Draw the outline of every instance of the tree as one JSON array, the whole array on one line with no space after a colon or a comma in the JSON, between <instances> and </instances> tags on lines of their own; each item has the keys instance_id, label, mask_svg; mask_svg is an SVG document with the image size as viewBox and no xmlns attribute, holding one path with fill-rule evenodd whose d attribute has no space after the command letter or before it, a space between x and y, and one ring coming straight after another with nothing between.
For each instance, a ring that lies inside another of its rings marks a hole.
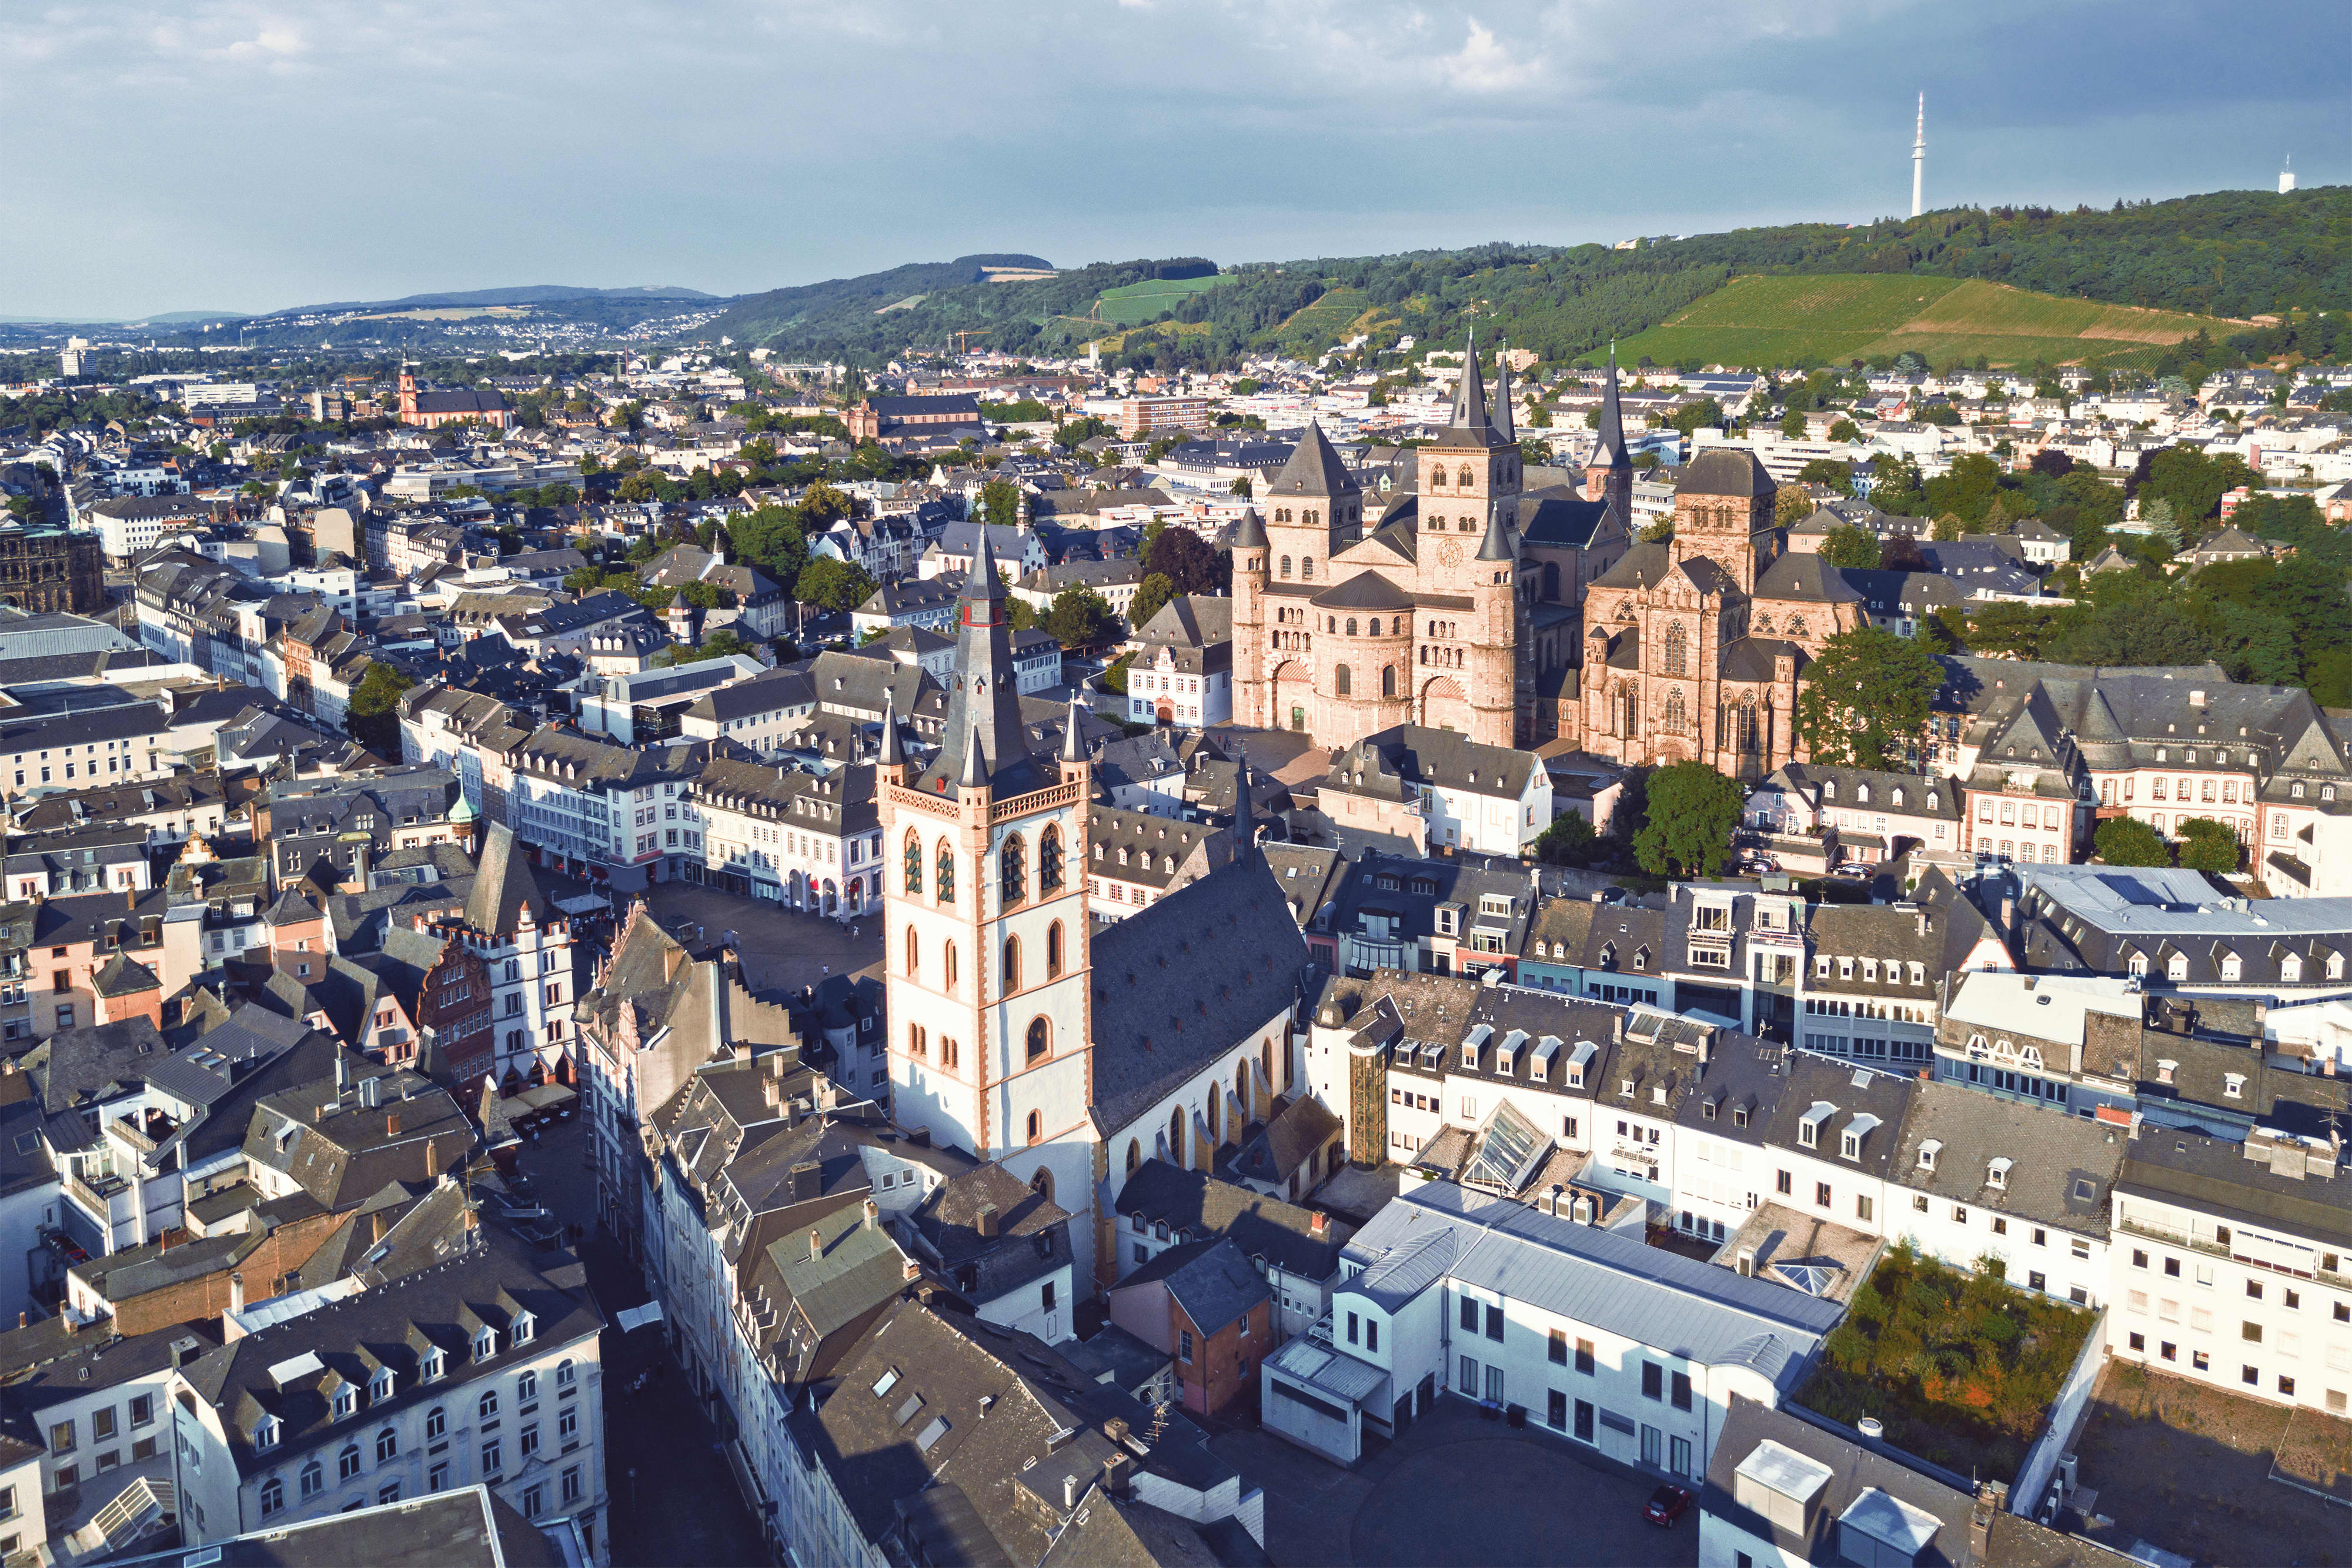
<instances>
[{"instance_id":1,"label":"tree","mask_svg":"<svg viewBox=\"0 0 2352 1568\"><path fill-rule=\"evenodd\" d=\"M1941 666L1913 641L1865 623L1832 636L1808 671L1793 713L1795 727L1815 763L1883 769L1901 768L1925 730L1932 697L1944 677Z\"/></svg>"},{"instance_id":2,"label":"tree","mask_svg":"<svg viewBox=\"0 0 2352 1568\"><path fill-rule=\"evenodd\" d=\"M1667 422L1687 439L1700 427L1719 427L1726 423L1727 416L1717 399L1707 395L1674 410Z\"/></svg>"},{"instance_id":3,"label":"tree","mask_svg":"<svg viewBox=\"0 0 2352 1568\"><path fill-rule=\"evenodd\" d=\"M1780 426L1782 438L1792 441L1803 440L1806 433L1806 422L1803 410L1791 406L1784 415Z\"/></svg>"},{"instance_id":4,"label":"tree","mask_svg":"<svg viewBox=\"0 0 2352 1568\"><path fill-rule=\"evenodd\" d=\"M808 559L803 530L797 514L787 507L771 505L734 519L728 532L736 550L733 559L739 564L754 566L781 585L795 584Z\"/></svg>"},{"instance_id":5,"label":"tree","mask_svg":"<svg viewBox=\"0 0 2352 1568\"><path fill-rule=\"evenodd\" d=\"M2013 601L1992 601L1979 608L1969 621L1964 642L1977 654L2039 660L2053 632L2056 613L2052 608Z\"/></svg>"},{"instance_id":6,"label":"tree","mask_svg":"<svg viewBox=\"0 0 2352 1568\"><path fill-rule=\"evenodd\" d=\"M1801 523L1817 508L1814 499L1801 486L1782 486L1776 492L1774 499L1774 527L1790 528Z\"/></svg>"},{"instance_id":7,"label":"tree","mask_svg":"<svg viewBox=\"0 0 2352 1568\"><path fill-rule=\"evenodd\" d=\"M1020 490L1013 482L992 480L983 484L979 500L980 519L986 525L1005 528L1017 527L1019 520Z\"/></svg>"},{"instance_id":8,"label":"tree","mask_svg":"<svg viewBox=\"0 0 2352 1568\"><path fill-rule=\"evenodd\" d=\"M371 664L358 686L353 688L347 708L347 725L354 739L379 757L397 758L401 747L396 707L399 695L414 684L412 678L394 665L380 661Z\"/></svg>"},{"instance_id":9,"label":"tree","mask_svg":"<svg viewBox=\"0 0 2352 1568\"><path fill-rule=\"evenodd\" d=\"M1679 762L1654 771L1648 779L1645 821L1633 840L1637 864L1653 876L1713 876L1730 854L1730 837L1738 823L1744 794L1738 783L1702 762Z\"/></svg>"},{"instance_id":10,"label":"tree","mask_svg":"<svg viewBox=\"0 0 2352 1568\"><path fill-rule=\"evenodd\" d=\"M1828 433L1830 441L1850 444L1859 443L1863 438L1859 426L1851 419L1842 418L1832 423Z\"/></svg>"},{"instance_id":11,"label":"tree","mask_svg":"<svg viewBox=\"0 0 2352 1568\"><path fill-rule=\"evenodd\" d=\"M1142 580L1130 604L1128 618L1130 628L1139 632L1176 595L1173 583L1164 575L1151 572Z\"/></svg>"},{"instance_id":12,"label":"tree","mask_svg":"<svg viewBox=\"0 0 2352 1568\"><path fill-rule=\"evenodd\" d=\"M2177 835L2179 841L2179 862L2181 867L2233 876L2239 871L2241 855L2239 840L2233 831L2217 820L2200 817L2184 819L2177 822Z\"/></svg>"},{"instance_id":13,"label":"tree","mask_svg":"<svg viewBox=\"0 0 2352 1568\"><path fill-rule=\"evenodd\" d=\"M2176 665L2200 663L2209 656L2209 638L2201 626L2180 604L2165 599L2118 599L2086 609L2079 604L2060 620L2058 632L2046 648L2046 657L2058 662L2108 666Z\"/></svg>"},{"instance_id":14,"label":"tree","mask_svg":"<svg viewBox=\"0 0 2352 1568\"><path fill-rule=\"evenodd\" d=\"M877 585L865 570L856 565L827 557L811 560L801 571L793 591L796 600L835 611L852 611L874 593Z\"/></svg>"},{"instance_id":15,"label":"tree","mask_svg":"<svg viewBox=\"0 0 2352 1568\"><path fill-rule=\"evenodd\" d=\"M1093 590L1075 584L1059 591L1043 619L1043 629L1068 650L1098 646L1117 639L1120 624L1107 601Z\"/></svg>"},{"instance_id":16,"label":"tree","mask_svg":"<svg viewBox=\"0 0 2352 1568\"><path fill-rule=\"evenodd\" d=\"M1191 528L1170 524L1150 538L1143 556L1146 573L1166 576L1177 594L1216 594L1227 591L1231 580L1231 558L1210 544Z\"/></svg>"},{"instance_id":17,"label":"tree","mask_svg":"<svg viewBox=\"0 0 2352 1568\"><path fill-rule=\"evenodd\" d=\"M1799 472L1798 480L1800 485L1822 484L1843 495L1851 496L1854 493L1853 465L1841 460L1818 458L1810 460Z\"/></svg>"},{"instance_id":18,"label":"tree","mask_svg":"<svg viewBox=\"0 0 2352 1568\"><path fill-rule=\"evenodd\" d=\"M1875 570L1880 565L1881 550L1877 538L1869 530L1854 525L1843 524L1830 529L1821 547L1821 555L1828 564L1840 568Z\"/></svg>"},{"instance_id":19,"label":"tree","mask_svg":"<svg viewBox=\"0 0 2352 1568\"><path fill-rule=\"evenodd\" d=\"M2094 852L2099 861L2110 865L2159 867L2170 864L2170 856L2162 837L2147 823L2132 817L2116 817L2100 823L2094 832Z\"/></svg>"},{"instance_id":20,"label":"tree","mask_svg":"<svg viewBox=\"0 0 2352 1568\"><path fill-rule=\"evenodd\" d=\"M1536 855L1543 863L1577 867L1589 866L1602 847L1592 825L1581 813L1570 809L1554 821L1535 841Z\"/></svg>"},{"instance_id":21,"label":"tree","mask_svg":"<svg viewBox=\"0 0 2352 1568\"><path fill-rule=\"evenodd\" d=\"M2168 498L2159 497L2142 501L2141 520L2149 538L2161 543L2168 555L2178 551L2182 542L2182 535L2173 503Z\"/></svg>"}]
</instances>

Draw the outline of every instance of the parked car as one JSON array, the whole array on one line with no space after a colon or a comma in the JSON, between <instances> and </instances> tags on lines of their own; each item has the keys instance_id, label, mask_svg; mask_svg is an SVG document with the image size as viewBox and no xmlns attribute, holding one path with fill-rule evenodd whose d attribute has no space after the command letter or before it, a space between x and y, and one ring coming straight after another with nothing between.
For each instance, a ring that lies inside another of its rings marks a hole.
<instances>
[{"instance_id":1,"label":"parked car","mask_svg":"<svg viewBox=\"0 0 2352 1568\"><path fill-rule=\"evenodd\" d=\"M1669 1529L1692 1506L1692 1494L1685 1489L1670 1484L1663 1484L1655 1489L1645 1506L1644 1516L1648 1522Z\"/></svg>"}]
</instances>

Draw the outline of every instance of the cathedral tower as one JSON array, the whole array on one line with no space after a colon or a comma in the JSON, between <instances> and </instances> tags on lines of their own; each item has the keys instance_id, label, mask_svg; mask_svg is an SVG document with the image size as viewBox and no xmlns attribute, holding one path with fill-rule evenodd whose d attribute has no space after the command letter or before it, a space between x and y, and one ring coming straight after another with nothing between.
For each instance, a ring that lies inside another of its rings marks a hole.
<instances>
[{"instance_id":1,"label":"cathedral tower","mask_svg":"<svg viewBox=\"0 0 2352 1568\"><path fill-rule=\"evenodd\" d=\"M1618 371L1612 344L1605 385L1595 451L1585 470L1585 498L1606 501L1615 509L1622 525L1633 531L1632 490L1633 470L1623 432Z\"/></svg>"},{"instance_id":2,"label":"cathedral tower","mask_svg":"<svg viewBox=\"0 0 2352 1568\"><path fill-rule=\"evenodd\" d=\"M1489 404L1474 338L1468 345L1451 422L1433 444L1417 450L1420 528L1415 570L1423 635L1416 664L1415 716L1425 726L1459 730L1487 745L1517 744L1517 547L1522 465L1506 404L1499 421ZM1468 614L1429 606L1429 601L1468 601ZM1507 364L1497 382L1507 398Z\"/></svg>"},{"instance_id":3,"label":"cathedral tower","mask_svg":"<svg viewBox=\"0 0 2352 1568\"><path fill-rule=\"evenodd\" d=\"M1088 972L1089 930L1084 872L1090 771L1075 698L1058 759L1028 752L1010 646L1006 594L984 538L958 604L956 664L940 751L919 773L908 765L893 714L887 715L877 766L877 803L886 850L886 963L893 1115L900 1124L1008 1167L1075 1214L1091 1215L1095 1173ZM1090 1251L1091 1226L1073 1228L1073 1243Z\"/></svg>"},{"instance_id":4,"label":"cathedral tower","mask_svg":"<svg viewBox=\"0 0 2352 1568\"><path fill-rule=\"evenodd\" d=\"M1240 724L1267 726L1265 682L1280 658L1270 625L1266 590L1270 541L1260 513L1254 507L1244 511L1232 538L1232 624L1234 712Z\"/></svg>"}]
</instances>

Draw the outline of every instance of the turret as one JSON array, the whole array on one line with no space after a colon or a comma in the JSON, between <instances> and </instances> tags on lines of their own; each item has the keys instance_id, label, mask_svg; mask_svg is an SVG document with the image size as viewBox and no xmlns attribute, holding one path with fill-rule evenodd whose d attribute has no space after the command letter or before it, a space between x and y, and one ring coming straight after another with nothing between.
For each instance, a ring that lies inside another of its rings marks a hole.
<instances>
[{"instance_id":1,"label":"turret","mask_svg":"<svg viewBox=\"0 0 2352 1568\"><path fill-rule=\"evenodd\" d=\"M886 707L882 721L880 742L877 759L877 778L882 782L902 786L906 779L906 757L895 714L895 691L886 691Z\"/></svg>"}]
</instances>

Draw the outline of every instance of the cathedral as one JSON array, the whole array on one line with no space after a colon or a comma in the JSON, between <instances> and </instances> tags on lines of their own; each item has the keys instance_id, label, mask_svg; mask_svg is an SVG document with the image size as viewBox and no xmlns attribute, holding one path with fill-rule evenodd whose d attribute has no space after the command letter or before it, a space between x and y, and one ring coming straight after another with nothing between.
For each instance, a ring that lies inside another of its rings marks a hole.
<instances>
[{"instance_id":1,"label":"cathedral","mask_svg":"<svg viewBox=\"0 0 2352 1568\"><path fill-rule=\"evenodd\" d=\"M1402 723L1457 730L1486 745L1532 747L1559 739L1633 765L1701 759L1734 776L1759 778L1796 757L1790 722L1800 673L1829 635L1860 622L1860 596L1816 555L1787 552L1773 522L1775 486L1750 453L1719 447L1690 462L1676 487L1672 538L1636 543L1633 523L1633 473L1613 360L1604 392L1597 450L1581 486L1525 488L1506 360L1498 361L1491 402L1473 343L1445 430L1411 453L1412 485L1368 526L1365 490L1313 423L1234 538L1234 721L1245 727L1293 729L1332 749Z\"/></svg>"}]
</instances>

